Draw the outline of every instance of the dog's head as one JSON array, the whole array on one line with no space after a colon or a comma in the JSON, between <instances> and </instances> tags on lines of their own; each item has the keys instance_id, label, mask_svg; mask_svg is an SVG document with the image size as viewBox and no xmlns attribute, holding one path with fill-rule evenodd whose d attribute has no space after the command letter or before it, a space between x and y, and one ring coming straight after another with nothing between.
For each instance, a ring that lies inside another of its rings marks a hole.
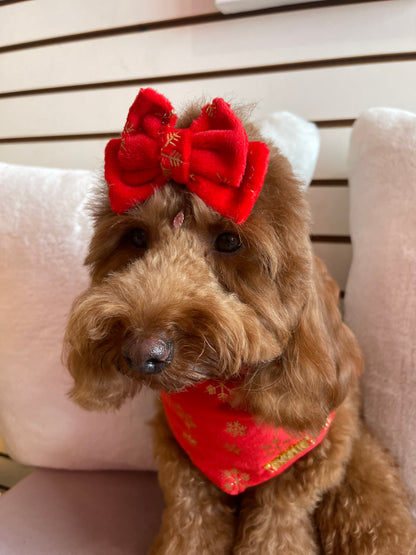
<instances>
[{"instance_id":1,"label":"dog's head","mask_svg":"<svg viewBox=\"0 0 416 555\"><path fill-rule=\"evenodd\" d=\"M313 258L309 236L309 216L307 204L289 164L276 148L271 146L266 180L249 217L241 225L219 214L183 185L170 181L125 213L117 214L111 208L105 187L96 199L94 209L95 229L86 263L90 268L91 286L75 301L70 315L65 342L65 357L74 381L72 397L87 409L116 409L127 397L135 394L142 384L167 391L176 391L205 379L242 377L238 402L268 420L282 423L295 430L319 430L330 412L342 402L360 363L353 337L342 323L337 308L338 290L321 263ZM261 140L255 128L248 122L244 125L250 141ZM186 127L194 118L197 108L191 108L178 127Z\"/></svg>"}]
</instances>

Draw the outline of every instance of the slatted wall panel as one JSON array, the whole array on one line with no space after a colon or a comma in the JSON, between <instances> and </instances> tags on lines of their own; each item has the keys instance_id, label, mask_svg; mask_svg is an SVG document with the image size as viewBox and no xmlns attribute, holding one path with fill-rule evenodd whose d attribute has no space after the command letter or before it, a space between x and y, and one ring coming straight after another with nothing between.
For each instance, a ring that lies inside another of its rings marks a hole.
<instances>
[{"instance_id":1,"label":"slatted wall panel","mask_svg":"<svg viewBox=\"0 0 416 555\"><path fill-rule=\"evenodd\" d=\"M326 262L343 290L351 258L348 217L347 153L352 122L363 110L372 106L389 106L416 111L416 3L412 0L385 0L366 2L320 1L228 16L218 13L212 0L154 0L150 2L98 0L0 0L0 160L15 163L56 167L100 169L103 161L103 148L108 139L119 134L129 107L140 86L153 86L168 97L178 109L190 98L221 96L246 103L257 102L254 114L258 119L275 110L289 110L317 123L320 129L322 145L313 183L308 193L313 215L312 238L315 250Z\"/></svg>"}]
</instances>

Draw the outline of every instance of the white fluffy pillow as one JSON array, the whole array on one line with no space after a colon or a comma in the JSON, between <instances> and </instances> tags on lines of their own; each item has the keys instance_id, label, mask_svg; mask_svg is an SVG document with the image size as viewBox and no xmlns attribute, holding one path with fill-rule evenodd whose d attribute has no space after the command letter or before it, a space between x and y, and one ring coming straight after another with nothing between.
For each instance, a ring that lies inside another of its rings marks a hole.
<instances>
[{"instance_id":1,"label":"white fluffy pillow","mask_svg":"<svg viewBox=\"0 0 416 555\"><path fill-rule=\"evenodd\" d=\"M398 459L402 472L416 509L416 155L416 114L387 108L374 108L365 112L355 123L350 146L350 167L351 233L353 245L353 259L346 290L345 307L346 322L356 333L364 354L366 369L362 379L365 417L370 426Z\"/></svg>"},{"instance_id":2,"label":"white fluffy pillow","mask_svg":"<svg viewBox=\"0 0 416 555\"><path fill-rule=\"evenodd\" d=\"M113 468L149 469L154 467L149 428L146 423L153 414L153 394L144 390L139 397L126 403L119 412L108 414L86 412L70 401L66 395L71 385L71 378L60 362L61 345L67 314L74 298L88 285L87 271L82 265L91 231L84 205L87 192L95 180L94 174L86 171L66 171L15 166L0 163L0 192L2 201L0 215L0 435L4 438L10 454L23 463L42 466L83 469Z\"/></svg>"}]
</instances>

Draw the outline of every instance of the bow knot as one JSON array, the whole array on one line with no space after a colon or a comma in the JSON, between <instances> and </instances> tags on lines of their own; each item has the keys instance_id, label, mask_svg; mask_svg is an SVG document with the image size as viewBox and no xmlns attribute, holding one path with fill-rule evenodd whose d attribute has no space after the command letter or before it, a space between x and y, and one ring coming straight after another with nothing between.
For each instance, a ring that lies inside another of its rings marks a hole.
<instances>
[{"instance_id":1,"label":"bow knot","mask_svg":"<svg viewBox=\"0 0 416 555\"><path fill-rule=\"evenodd\" d=\"M190 145L191 137L188 129L169 129L164 138L164 143L160 151L160 160L161 170L165 178L174 180L178 183L186 184L189 180L190 176L190 156L191 152Z\"/></svg>"},{"instance_id":2,"label":"bow knot","mask_svg":"<svg viewBox=\"0 0 416 555\"><path fill-rule=\"evenodd\" d=\"M261 190L267 169L269 151L265 143L249 142L242 123L223 99L218 98L204 108L199 116L188 129L175 129L177 117L169 101L152 89L142 89L130 109L121 139L110 139L105 152L105 177L108 183L111 206L115 212L121 214L149 197L154 191L170 180L183 184L217 212L241 224L246 220Z\"/></svg>"}]
</instances>

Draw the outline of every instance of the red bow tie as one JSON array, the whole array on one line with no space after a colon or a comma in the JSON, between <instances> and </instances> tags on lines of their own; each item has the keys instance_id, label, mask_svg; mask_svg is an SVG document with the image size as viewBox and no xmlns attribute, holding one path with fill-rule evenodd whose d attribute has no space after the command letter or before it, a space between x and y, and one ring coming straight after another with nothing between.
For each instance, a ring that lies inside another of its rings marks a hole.
<instances>
[{"instance_id":1,"label":"red bow tie","mask_svg":"<svg viewBox=\"0 0 416 555\"><path fill-rule=\"evenodd\" d=\"M240 224L247 219L262 187L267 169L269 153L267 145L261 142L249 142L243 124L223 99L217 98L210 104L204 107L199 117L186 129L175 129L177 117L169 101L163 96L151 89L141 89L129 112L121 139L110 139L105 151L105 177L109 185L109 194L112 210L120 215L135 205L144 201L157 189L170 180L183 184L216 211Z\"/></svg>"}]
</instances>

